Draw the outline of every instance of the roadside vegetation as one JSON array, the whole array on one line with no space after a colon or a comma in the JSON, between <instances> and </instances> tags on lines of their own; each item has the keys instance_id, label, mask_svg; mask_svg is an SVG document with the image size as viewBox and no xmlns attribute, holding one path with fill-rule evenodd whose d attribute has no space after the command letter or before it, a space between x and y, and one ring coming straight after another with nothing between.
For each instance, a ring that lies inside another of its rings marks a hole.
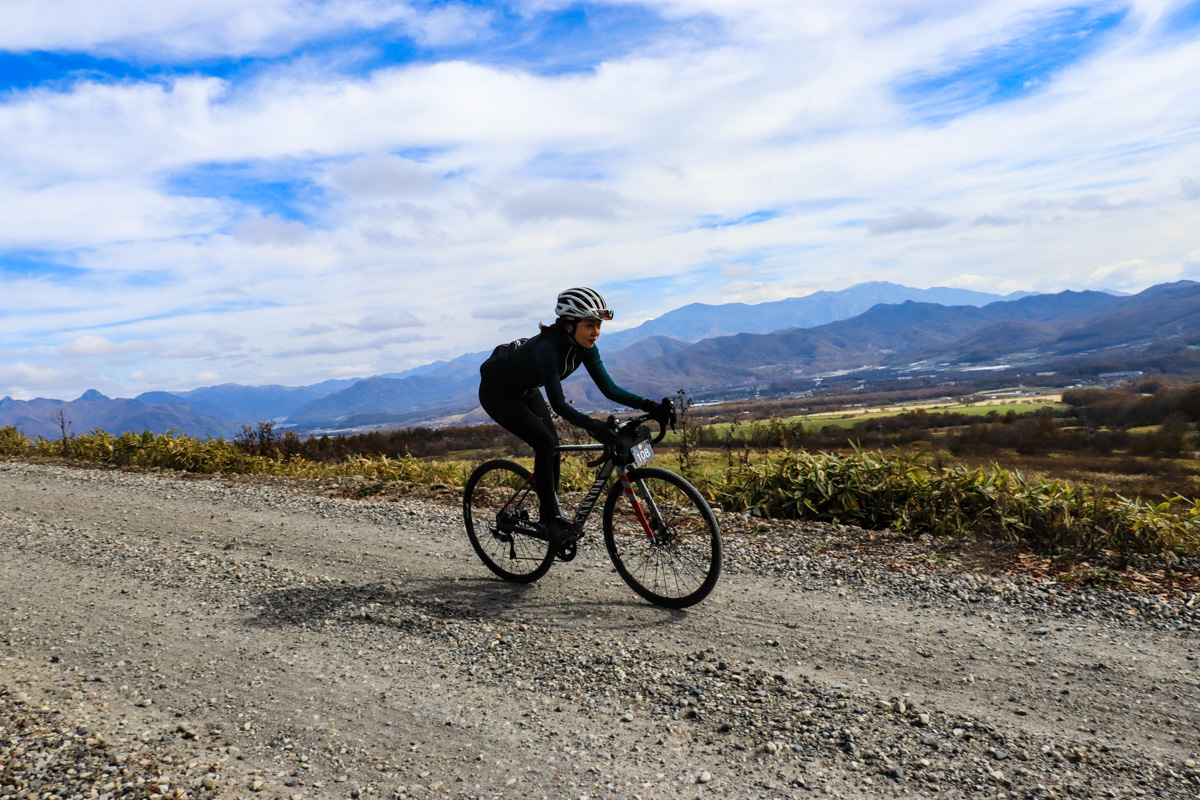
<instances>
[{"instance_id":1,"label":"roadside vegetation","mask_svg":"<svg viewBox=\"0 0 1200 800\"><path fill-rule=\"evenodd\" d=\"M126 432L118 437L98 429L89 434L56 440L39 439L30 443L13 427L0 428L0 455L31 457L37 459L62 459L124 468L174 470L203 474L223 474L269 475L296 478L322 478L354 475L376 481L407 481L423 483L463 483L470 469L464 462L445 462L424 460L411 455L396 458L353 456L330 462L310 460L291 450L296 437L275 436L273 426L267 425L255 432L253 440L248 437L230 442L223 439L199 439L176 433L160 434Z\"/></svg>"},{"instance_id":2,"label":"roadside vegetation","mask_svg":"<svg viewBox=\"0 0 1200 800\"><path fill-rule=\"evenodd\" d=\"M921 535L1019 542L1043 552L1200 553L1200 513L1196 423L1200 421L1200 386L1167 386L1145 383L1120 389L1076 389L1063 392L1060 403L993 408L925 408L839 419L796 417L748 420L746 406L706 407L704 420L685 402L679 430L658 448L719 507L766 517L811 519ZM30 443L14 427L0 428L0 456L65 459L128 468L320 478L362 476L372 493L393 481L461 486L476 461L499 455L529 460L521 442L495 426L407 430L305 440L266 421L231 440L201 440L177 434L126 433L116 437L103 431ZM592 477L582 458L564 460L563 490L584 490Z\"/></svg>"},{"instance_id":3,"label":"roadside vegetation","mask_svg":"<svg viewBox=\"0 0 1200 800\"><path fill-rule=\"evenodd\" d=\"M997 467L932 469L920 458L902 453L886 454L857 451L845 455L798 450L768 458L764 463L737 465L705 485L718 504L726 509L753 509L764 516L807 519L856 525L870 529L890 528L912 534L1023 542L1042 552L1155 552L1200 553L1200 503L1167 500L1158 504L1123 497L1109 489L1025 474Z\"/></svg>"}]
</instances>

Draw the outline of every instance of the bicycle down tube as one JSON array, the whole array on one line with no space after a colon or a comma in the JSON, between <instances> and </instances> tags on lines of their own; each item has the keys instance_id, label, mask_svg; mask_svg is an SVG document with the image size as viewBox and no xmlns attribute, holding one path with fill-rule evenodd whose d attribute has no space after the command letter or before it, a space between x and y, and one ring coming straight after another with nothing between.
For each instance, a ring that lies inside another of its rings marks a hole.
<instances>
[{"instance_id":1,"label":"bicycle down tube","mask_svg":"<svg viewBox=\"0 0 1200 800\"><path fill-rule=\"evenodd\" d=\"M600 496L614 469L614 462L609 458L600 470L576 512L572 524L581 530ZM555 449L561 452L602 450L604 445L586 444L578 445L560 445Z\"/></svg>"},{"instance_id":2,"label":"bicycle down tube","mask_svg":"<svg viewBox=\"0 0 1200 800\"><path fill-rule=\"evenodd\" d=\"M609 459L598 474L584 499L575 514L573 524L581 529L593 509L614 469L614 463ZM531 491L534 476L530 475L522 486L517 489L501 509L499 513L504 513L524 492ZM560 445L555 449L559 451L586 451L603 449L603 445L587 444L580 445ZM620 477L623 484L629 483L622 470Z\"/></svg>"},{"instance_id":3,"label":"bicycle down tube","mask_svg":"<svg viewBox=\"0 0 1200 800\"><path fill-rule=\"evenodd\" d=\"M651 542L655 542L654 527L647 517L629 480L626 467L618 466L610 459L605 463L576 512L573 523L578 529L582 528L614 470L625 494L629 499L639 521ZM637 481L650 507L653 518L661 525L662 518L655 502L644 482ZM582 451L592 451L602 449L602 445L590 444L561 445L556 448L559 452Z\"/></svg>"}]
</instances>

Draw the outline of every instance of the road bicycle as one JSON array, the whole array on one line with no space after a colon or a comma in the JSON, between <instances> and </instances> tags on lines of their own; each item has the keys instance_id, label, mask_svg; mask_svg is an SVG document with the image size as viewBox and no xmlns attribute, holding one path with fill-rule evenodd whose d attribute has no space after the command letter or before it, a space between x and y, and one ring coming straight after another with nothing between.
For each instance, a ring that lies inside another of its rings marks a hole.
<instances>
[{"instance_id":1,"label":"road bicycle","mask_svg":"<svg viewBox=\"0 0 1200 800\"><path fill-rule=\"evenodd\" d=\"M467 532L474 550L489 569L505 580L529 584L545 575L555 560L572 561L584 532L584 526L610 477L617 474L604 502L602 520L605 545L618 574L639 595L654 604L671 608L687 608L707 598L719 579L724 548L717 519L705 500L689 481L666 469L643 466L654 455L652 443L661 442L667 430L664 425L653 440L644 414L618 424L610 416L613 444L569 444L556 447L559 452L603 450L603 455L587 466L599 466L596 476L570 522L565 542L555 549L543 527L536 522L539 505L531 471L505 458L488 461L475 468L464 489L463 508Z\"/></svg>"}]
</instances>

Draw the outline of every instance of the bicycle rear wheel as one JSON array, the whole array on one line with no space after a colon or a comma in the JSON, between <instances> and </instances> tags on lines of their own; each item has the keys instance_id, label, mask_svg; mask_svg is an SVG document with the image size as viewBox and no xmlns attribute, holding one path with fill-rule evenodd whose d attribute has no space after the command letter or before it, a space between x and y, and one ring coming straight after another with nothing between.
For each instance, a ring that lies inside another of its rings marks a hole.
<instances>
[{"instance_id":1,"label":"bicycle rear wheel","mask_svg":"<svg viewBox=\"0 0 1200 800\"><path fill-rule=\"evenodd\" d=\"M695 604L707 597L717 583L721 571L723 548L719 526L709 506L696 489L682 477L665 469L649 467L629 471L633 496L626 495L619 482L612 487L606 500L603 516L605 541L610 557L623 580L639 595L652 603L669 608L684 608Z\"/></svg>"},{"instance_id":2,"label":"bicycle rear wheel","mask_svg":"<svg viewBox=\"0 0 1200 800\"><path fill-rule=\"evenodd\" d=\"M484 565L505 580L523 583L533 582L544 575L553 564L554 552L543 534L536 530L535 522L538 514L538 499L532 483L530 471L515 462L498 459L486 462L475 469L465 486L463 501L464 521L471 544Z\"/></svg>"}]
</instances>

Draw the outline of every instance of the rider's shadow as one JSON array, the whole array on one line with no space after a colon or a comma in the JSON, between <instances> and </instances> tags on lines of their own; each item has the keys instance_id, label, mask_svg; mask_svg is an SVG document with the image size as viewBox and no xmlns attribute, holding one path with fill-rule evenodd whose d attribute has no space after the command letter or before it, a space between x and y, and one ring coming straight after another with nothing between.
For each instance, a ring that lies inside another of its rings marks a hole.
<instances>
[{"instance_id":1,"label":"rider's shadow","mask_svg":"<svg viewBox=\"0 0 1200 800\"><path fill-rule=\"evenodd\" d=\"M513 583L483 577L448 579L417 579L398 585L375 583L360 585L345 584L331 586L295 587L266 591L256 597L254 603L257 613L248 623L254 627L319 627L355 625L376 626L398 630L409 630L427 625L431 620L484 622L504 618L537 619L542 622L557 620L565 623L602 616L609 617L609 627L643 628L648 625L667 624L686 618L688 611L657 608L633 600L622 602L577 599L566 605L558 598L539 599L536 585Z\"/></svg>"},{"instance_id":2,"label":"rider's shadow","mask_svg":"<svg viewBox=\"0 0 1200 800\"><path fill-rule=\"evenodd\" d=\"M603 619L608 627L639 629L660 624L668 625L687 618L689 609L669 609L648 604L632 595L588 597L594 587L576 586L582 591L565 600L560 593L543 592L536 584L519 584L485 577L479 578L450 580L431 578L410 579L406 584L408 595L439 607L448 603L451 610L469 608L476 610L475 616L492 619L503 618L513 621L548 623Z\"/></svg>"},{"instance_id":3,"label":"rider's shadow","mask_svg":"<svg viewBox=\"0 0 1200 800\"><path fill-rule=\"evenodd\" d=\"M267 591L257 596L254 602L257 613L251 624L273 627L356 621L369 624L380 624L399 611L413 611L446 619L494 617L505 607L514 604L533 587L481 579L434 581L418 590L407 584L401 586L378 583L307 587L292 587Z\"/></svg>"}]
</instances>

